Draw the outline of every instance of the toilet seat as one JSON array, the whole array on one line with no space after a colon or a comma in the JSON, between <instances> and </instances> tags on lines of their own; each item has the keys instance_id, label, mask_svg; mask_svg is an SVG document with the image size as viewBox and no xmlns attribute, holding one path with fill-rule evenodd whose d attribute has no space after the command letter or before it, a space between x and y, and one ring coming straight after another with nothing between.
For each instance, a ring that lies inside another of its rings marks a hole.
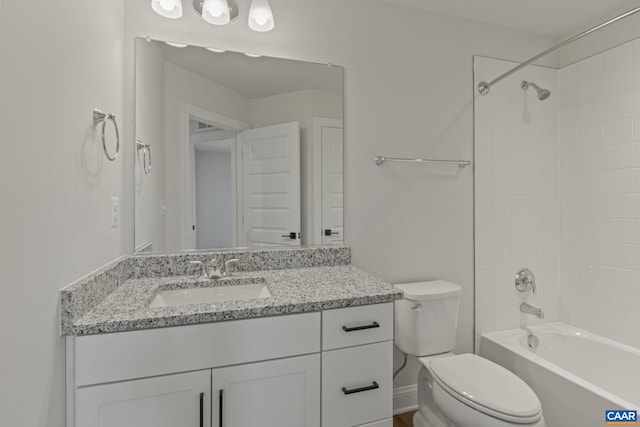
<instances>
[{"instance_id":1,"label":"toilet seat","mask_svg":"<svg viewBox=\"0 0 640 427\"><path fill-rule=\"evenodd\" d=\"M509 422L520 424L529 424L537 422L542 416L541 406L537 397L527 384L514 374L502 367L488 360L472 354L463 354L454 356L439 358L421 358L420 360L432 375L434 380L446 393L460 402L484 414Z\"/></svg>"}]
</instances>

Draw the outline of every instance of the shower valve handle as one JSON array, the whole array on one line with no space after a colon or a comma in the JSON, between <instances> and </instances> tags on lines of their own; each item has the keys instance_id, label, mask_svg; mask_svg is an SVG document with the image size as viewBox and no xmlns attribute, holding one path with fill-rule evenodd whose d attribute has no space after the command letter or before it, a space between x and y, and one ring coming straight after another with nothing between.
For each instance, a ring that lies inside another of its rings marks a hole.
<instances>
[{"instance_id":1,"label":"shower valve handle","mask_svg":"<svg viewBox=\"0 0 640 427\"><path fill-rule=\"evenodd\" d=\"M516 274L515 279L515 285L517 290L521 293L531 291L535 294L537 290L535 282L535 276L532 271L527 268L523 268Z\"/></svg>"}]
</instances>

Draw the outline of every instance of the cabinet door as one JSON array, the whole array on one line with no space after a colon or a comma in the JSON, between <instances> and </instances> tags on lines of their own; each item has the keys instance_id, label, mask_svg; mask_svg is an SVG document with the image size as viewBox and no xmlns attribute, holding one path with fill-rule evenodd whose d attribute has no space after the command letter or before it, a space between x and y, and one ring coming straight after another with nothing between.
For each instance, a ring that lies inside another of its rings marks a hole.
<instances>
[{"instance_id":1,"label":"cabinet door","mask_svg":"<svg viewBox=\"0 0 640 427\"><path fill-rule=\"evenodd\" d=\"M320 355L316 355L303 356L217 369L212 370L212 392L213 396L212 413L212 427L320 427Z\"/></svg>"},{"instance_id":2,"label":"cabinet door","mask_svg":"<svg viewBox=\"0 0 640 427\"><path fill-rule=\"evenodd\" d=\"M75 426L80 427L195 427L210 426L211 404L211 370L206 370L187 373L85 387L76 390L76 413Z\"/></svg>"}]
</instances>

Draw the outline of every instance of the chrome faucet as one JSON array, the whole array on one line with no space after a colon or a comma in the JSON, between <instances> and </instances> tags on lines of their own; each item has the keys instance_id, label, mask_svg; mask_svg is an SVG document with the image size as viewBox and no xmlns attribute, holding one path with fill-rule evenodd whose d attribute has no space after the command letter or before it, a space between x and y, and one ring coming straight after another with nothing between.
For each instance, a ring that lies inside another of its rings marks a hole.
<instances>
[{"instance_id":1,"label":"chrome faucet","mask_svg":"<svg viewBox=\"0 0 640 427\"><path fill-rule=\"evenodd\" d=\"M539 319L544 319L544 315L542 309L538 308L535 307L527 303L523 302L520 306L520 311L524 313L533 315L537 317Z\"/></svg>"},{"instance_id":2,"label":"chrome faucet","mask_svg":"<svg viewBox=\"0 0 640 427\"><path fill-rule=\"evenodd\" d=\"M219 279L223 277L231 276L230 266L238 262L238 259L231 259L223 262L216 259L218 258L213 258L208 261L191 261L191 264L200 266L201 270L200 274L199 279Z\"/></svg>"}]
</instances>

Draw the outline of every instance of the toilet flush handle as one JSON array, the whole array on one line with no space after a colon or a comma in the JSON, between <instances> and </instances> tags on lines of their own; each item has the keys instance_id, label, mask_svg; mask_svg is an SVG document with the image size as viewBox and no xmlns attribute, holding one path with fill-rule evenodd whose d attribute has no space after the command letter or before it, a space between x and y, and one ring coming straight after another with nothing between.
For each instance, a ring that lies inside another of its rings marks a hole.
<instances>
[{"instance_id":1,"label":"toilet flush handle","mask_svg":"<svg viewBox=\"0 0 640 427\"><path fill-rule=\"evenodd\" d=\"M414 311L419 312L423 311L423 305L421 304L417 304L411 309Z\"/></svg>"}]
</instances>

